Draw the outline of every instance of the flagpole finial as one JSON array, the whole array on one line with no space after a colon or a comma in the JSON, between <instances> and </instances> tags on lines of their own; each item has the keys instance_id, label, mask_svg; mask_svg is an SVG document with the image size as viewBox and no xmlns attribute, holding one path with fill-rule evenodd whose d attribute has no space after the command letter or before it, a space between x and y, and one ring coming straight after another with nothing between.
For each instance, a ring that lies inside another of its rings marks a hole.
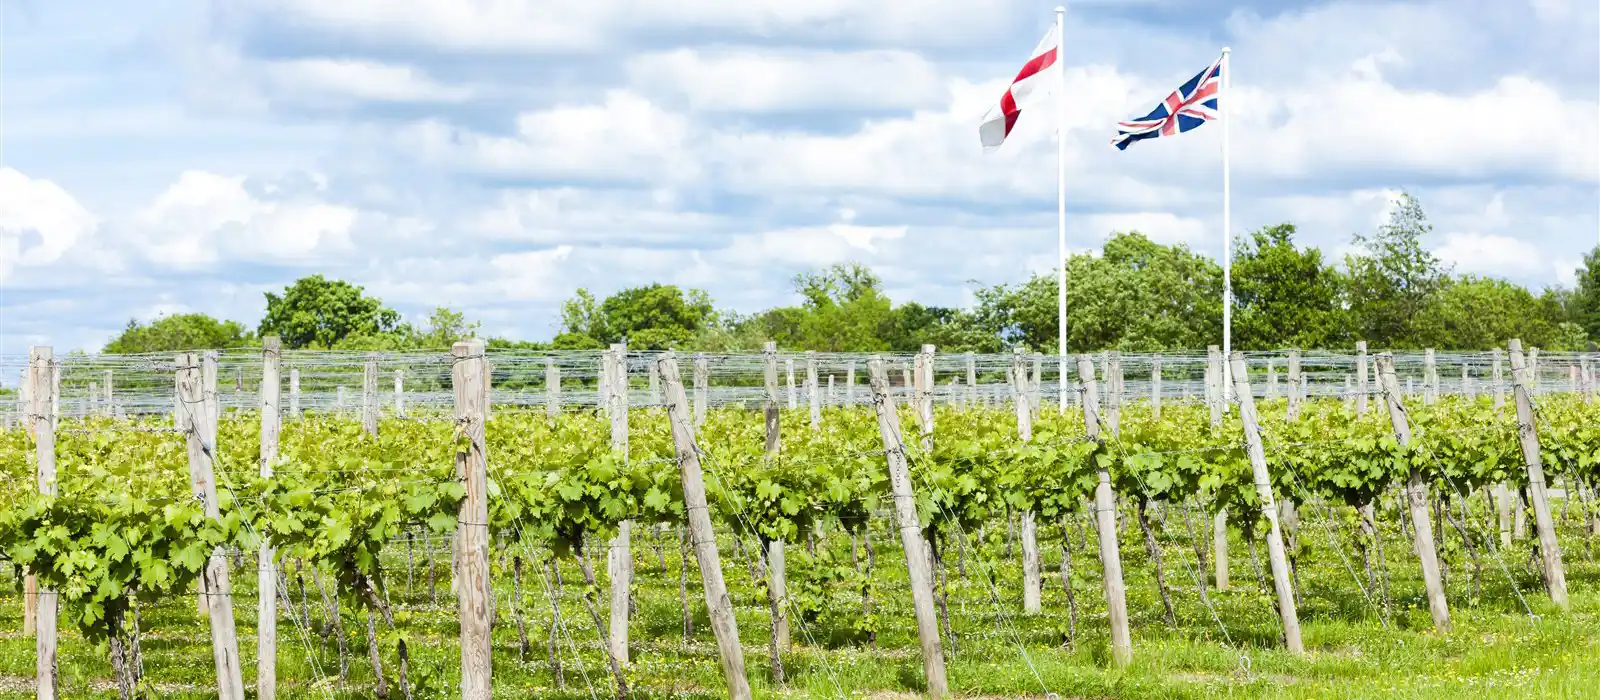
<instances>
[{"instance_id":1,"label":"flagpole finial","mask_svg":"<svg viewBox=\"0 0 1600 700\"><path fill-rule=\"evenodd\" d=\"M1222 55L1226 55L1230 54L1231 50L1231 47L1224 46L1222 50Z\"/></svg>"}]
</instances>

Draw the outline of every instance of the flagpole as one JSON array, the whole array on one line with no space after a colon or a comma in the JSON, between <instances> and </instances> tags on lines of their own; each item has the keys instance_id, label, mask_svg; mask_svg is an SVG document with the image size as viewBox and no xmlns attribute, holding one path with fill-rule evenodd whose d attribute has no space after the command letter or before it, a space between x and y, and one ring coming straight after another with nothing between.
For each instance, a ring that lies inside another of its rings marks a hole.
<instances>
[{"instance_id":1,"label":"flagpole","mask_svg":"<svg viewBox=\"0 0 1600 700\"><path fill-rule=\"evenodd\" d=\"M1059 81L1058 100L1057 154L1058 158L1058 353L1059 368L1059 410L1064 414L1068 405L1066 251L1066 224L1065 220L1066 176L1066 71L1064 57L1064 5L1055 8L1056 15L1057 47L1056 61Z\"/></svg>"},{"instance_id":2,"label":"flagpole","mask_svg":"<svg viewBox=\"0 0 1600 700\"><path fill-rule=\"evenodd\" d=\"M1225 395L1232 395L1232 384L1229 358L1231 354L1231 326L1232 304L1231 281L1231 216L1230 203L1231 195L1230 170L1231 90L1231 48L1223 47L1221 61L1222 75L1219 105L1223 130L1222 161L1223 210L1222 215L1223 257L1223 384Z\"/></svg>"}]
</instances>

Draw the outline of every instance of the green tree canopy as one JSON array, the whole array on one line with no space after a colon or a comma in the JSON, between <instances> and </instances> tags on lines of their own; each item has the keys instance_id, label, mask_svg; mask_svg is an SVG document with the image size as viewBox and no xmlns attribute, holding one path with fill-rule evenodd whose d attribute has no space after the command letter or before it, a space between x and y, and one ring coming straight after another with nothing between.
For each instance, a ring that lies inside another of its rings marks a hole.
<instances>
[{"instance_id":1,"label":"green tree canopy","mask_svg":"<svg viewBox=\"0 0 1600 700\"><path fill-rule=\"evenodd\" d=\"M632 348L644 350L660 350L687 346L716 320L716 311L710 297L700 290L685 291L673 285L650 284L645 286L624 289L599 302L589 290L580 288L574 297L563 304L561 329L551 345L557 349L597 349L612 343L627 341Z\"/></svg>"},{"instance_id":2,"label":"green tree canopy","mask_svg":"<svg viewBox=\"0 0 1600 700\"><path fill-rule=\"evenodd\" d=\"M1258 230L1241 240L1234 254L1232 280L1235 307L1233 318L1233 347L1245 350L1262 350L1288 347L1319 348L1347 344L1346 317L1340 305L1341 278L1337 271L1323 261L1321 251L1315 247L1298 248L1293 243L1294 224L1284 223Z\"/></svg>"},{"instance_id":3,"label":"green tree canopy","mask_svg":"<svg viewBox=\"0 0 1600 700\"><path fill-rule=\"evenodd\" d=\"M1421 347L1427 321L1423 316L1433 298L1449 281L1449 269L1432 253L1424 247L1422 240L1432 229L1418 200L1402 192L1388 220L1373 236L1355 235L1352 240L1362 251L1346 258L1348 279L1347 293L1353 337L1384 347Z\"/></svg>"},{"instance_id":4,"label":"green tree canopy","mask_svg":"<svg viewBox=\"0 0 1600 700\"><path fill-rule=\"evenodd\" d=\"M232 348L255 343L255 338L244 325L237 322L217 319L203 313L187 313L160 317L148 323L130 320L124 330L104 347L104 353L129 353L174 352L187 350Z\"/></svg>"},{"instance_id":5,"label":"green tree canopy","mask_svg":"<svg viewBox=\"0 0 1600 700\"><path fill-rule=\"evenodd\" d=\"M350 336L378 336L396 331L400 324L400 314L382 304L382 300L364 295L363 288L340 280L330 280L318 274L295 281L281 296L270 292L266 293L267 309L259 328L260 335L279 335L287 348L332 348Z\"/></svg>"},{"instance_id":6,"label":"green tree canopy","mask_svg":"<svg viewBox=\"0 0 1600 700\"><path fill-rule=\"evenodd\" d=\"M1069 351L1108 349L1139 351L1202 347L1220 342L1221 310L1221 267L1214 262L1194 253L1182 244L1169 246L1153 242L1139 232L1115 233L1105 244L1101 255L1077 254L1068 259L1067 279ZM1055 274L1040 274L995 301L1009 310L1008 338L1038 350L1053 351L1057 344L1057 280Z\"/></svg>"}]
</instances>

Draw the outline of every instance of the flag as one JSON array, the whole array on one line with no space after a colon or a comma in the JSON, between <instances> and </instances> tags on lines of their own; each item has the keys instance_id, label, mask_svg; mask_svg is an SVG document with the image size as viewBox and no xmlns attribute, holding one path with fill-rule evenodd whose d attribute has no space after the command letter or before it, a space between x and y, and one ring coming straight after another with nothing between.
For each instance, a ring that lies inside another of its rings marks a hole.
<instances>
[{"instance_id":1,"label":"flag","mask_svg":"<svg viewBox=\"0 0 1600 700\"><path fill-rule=\"evenodd\" d=\"M1111 142L1123 151L1134 141L1173 135L1191 130L1206 122L1217 118L1223 65L1223 60L1220 56L1217 61L1183 84L1150 113L1138 119L1120 123L1117 136Z\"/></svg>"},{"instance_id":2,"label":"flag","mask_svg":"<svg viewBox=\"0 0 1600 700\"><path fill-rule=\"evenodd\" d=\"M1058 59L1060 41L1057 27L1053 25L1035 48L996 106L989 108L979 129L980 139L985 151L991 151L1001 146L1012 130L1021 112L1021 105L1037 94L1050 92L1050 82L1045 75L1046 70L1055 65Z\"/></svg>"}]
</instances>

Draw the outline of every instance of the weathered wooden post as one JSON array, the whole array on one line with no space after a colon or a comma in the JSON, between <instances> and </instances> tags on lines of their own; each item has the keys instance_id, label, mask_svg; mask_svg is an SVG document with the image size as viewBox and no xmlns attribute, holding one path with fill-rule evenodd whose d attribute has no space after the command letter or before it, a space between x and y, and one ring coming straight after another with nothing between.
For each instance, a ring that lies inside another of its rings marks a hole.
<instances>
[{"instance_id":1,"label":"weathered wooden post","mask_svg":"<svg viewBox=\"0 0 1600 700\"><path fill-rule=\"evenodd\" d=\"M397 369L393 371L394 393L394 416L398 418L405 418L405 405L404 370Z\"/></svg>"},{"instance_id":2,"label":"weathered wooden post","mask_svg":"<svg viewBox=\"0 0 1600 700\"><path fill-rule=\"evenodd\" d=\"M1287 648L1293 654L1304 654L1292 582L1280 527L1279 514L1275 502L1271 478L1266 462L1245 360L1242 352L1234 351L1231 356L1231 374L1240 406L1240 415L1246 440L1248 454L1263 516L1268 522L1267 542L1274 585ZM1364 345L1359 347L1364 352Z\"/></svg>"},{"instance_id":3,"label":"weathered wooden post","mask_svg":"<svg viewBox=\"0 0 1600 700\"><path fill-rule=\"evenodd\" d=\"M610 578L611 600L610 622L608 639L611 652L621 667L630 664L629 649L629 627L630 597L633 574L633 564L631 554L631 521L625 520L618 524L618 531L608 550L608 569ZM607 406L610 423L610 444L613 451L619 454L626 464L628 457L628 411L629 405L628 350L624 343L611 344L609 379L611 392Z\"/></svg>"},{"instance_id":4,"label":"weathered wooden post","mask_svg":"<svg viewBox=\"0 0 1600 700\"><path fill-rule=\"evenodd\" d=\"M1449 610L1443 586L1428 508L1429 502L1429 489L1419 468L1412 465L1407 482L1407 500L1413 527L1414 549L1419 557L1430 610L1436 629L1447 633L1451 627ZM1393 355L1381 352L1376 359L1381 382L1396 439L1403 448L1409 447L1411 439L1411 430L1406 409L1401 401L1398 383L1395 377Z\"/></svg>"},{"instance_id":5,"label":"weathered wooden post","mask_svg":"<svg viewBox=\"0 0 1600 700\"><path fill-rule=\"evenodd\" d=\"M1020 513L1020 534L1024 583L1023 591L1024 609L1025 614L1036 614L1042 612L1042 562L1037 540L1037 525L1034 511L1029 510ZM1015 355L1012 370L1015 385L1014 404L1017 430L1020 442L1031 442L1033 414L1028 390L1027 367L1021 353Z\"/></svg>"},{"instance_id":6,"label":"weathered wooden post","mask_svg":"<svg viewBox=\"0 0 1600 700\"><path fill-rule=\"evenodd\" d=\"M300 380L298 368L291 368L289 372L289 413L290 417L297 419L301 417L300 394Z\"/></svg>"},{"instance_id":7,"label":"weathered wooden post","mask_svg":"<svg viewBox=\"0 0 1600 700\"><path fill-rule=\"evenodd\" d=\"M697 428L704 424L708 408L709 394L709 368L708 361L702 353L693 359L693 386L694 390L693 423Z\"/></svg>"},{"instance_id":8,"label":"weathered wooden post","mask_svg":"<svg viewBox=\"0 0 1600 700\"><path fill-rule=\"evenodd\" d=\"M1224 399L1222 361L1220 347L1208 346L1206 395L1210 416L1210 426L1213 433L1221 429ZM1230 571L1227 511L1224 507L1213 516L1213 561L1215 584L1219 591L1227 591L1230 587Z\"/></svg>"},{"instance_id":9,"label":"weathered wooden post","mask_svg":"<svg viewBox=\"0 0 1600 700\"><path fill-rule=\"evenodd\" d=\"M1160 419L1162 399L1162 379L1161 356L1153 356L1151 363L1151 375L1150 379L1151 389L1151 408L1153 417ZM1064 374L1062 381L1066 383L1067 379Z\"/></svg>"},{"instance_id":10,"label":"weathered wooden post","mask_svg":"<svg viewBox=\"0 0 1600 700\"><path fill-rule=\"evenodd\" d=\"M1561 552L1548 500L1538 438L1530 395L1531 371L1523 356L1520 339L1510 339L1509 346L1520 441L1528 477L1528 495L1533 507L1544 569L1544 578L1547 590L1553 602L1565 611L1569 606Z\"/></svg>"},{"instance_id":11,"label":"weathered wooden post","mask_svg":"<svg viewBox=\"0 0 1600 700\"><path fill-rule=\"evenodd\" d=\"M56 415L59 405L56 399L58 369L53 357L53 348L49 346L34 346L30 351L27 392L30 400L28 420L34 437L36 461L36 486L40 494L55 495L57 491L55 437ZM55 590L39 588L36 577L29 574L25 594L31 606L36 652L36 697L42 700L53 700L58 697L58 595Z\"/></svg>"},{"instance_id":12,"label":"weathered wooden post","mask_svg":"<svg viewBox=\"0 0 1600 700\"><path fill-rule=\"evenodd\" d=\"M485 423L486 394L484 345L480 341L456 342L451 349L454 362L452 375L458 432L465 437L466 450L457 454L457 463L463 470L466 495L461 504L457 530L459 553L456 573L461 582L458 587L463 700L488 700L492 697L491 638L486 432Z\"/></svg>"},{"instance_id":13,"label":"weathered wooden post","mask_svg":"<svg viewBox=\"0 0 1600 700\"><path fill-rule=\"evenodd\" d=\"M1367 370L1367 341L1356 341L1357 360L1356 371L1356 389L1355 402L1357 415L1365 415L1368 409L1368 396L1370 392Z\"/></svg>"},{"instance_id":14,"label":"weathered wooden post","mask_svg":"<svg viewBox=\"0 0 1600 700\"><path fill-rule=\"evenodd\" d=\"M556 417L560 415L561 409L561 385L560 368L556 365L553 357L545 357L546 413L549 417Z\"/></svg>"},{"instance_id":15,"label":"weathered wooden post","mask_svg":"<svg viewBox=\"0 0 1600 700\"><path fill-rule=\"evenodd\" d=\"M794 358L785 358L785 362L787 381L787 402L789 410L794 410L798 408L798 396L797 391Z\"/></svg>"},{"instance_id":16,"label":"weathered wooden post","mask_svg":"<svg viewBox=\"0 0 1600 700\"><path fill-rule=\"evenodd\" d=\"M378 430L378 404L377 393L378 375L376 354L368 354L365 361L363 375L362 404L362 421L364 432L376 438Z\"/></svg>"},{"instance_id":17,"label":"weathered wooden post","mask_svg":"<svg viewBox=\"0 0 1600 700\"><path fill-rule=\"evenodd\" d=\"M928 691L932 698L946 698L950 696L946 675L932 586L932 577L927 556L923 556L924 541L917 514L915 498L905 454L905 447L887 376L881 359L873 358L868 364L870 386L881 435L886 452L897 525L906 559Z\"/></svg>"},{"instance_id":18,"label":"weathered wooden post","mask_svg":"<svg viewBox=\"0 0 1600 700\"><path fill-rule=\"evenodd\" d=\"M773 633L775 673L782 674L778 655L791 644L787 612L786 566L786 542L778 538L767 544L767 570ZM775 341L769 341L765 348L764 378L767 390L768 400L765 409L765 452L768 459L775 459L779 453L781 445L777 369L777 346ZM787 361L790 407L795 409L793 360Z\"/></svg>"},{"instance_id":19,"label":"weathered wooden post","mask_svg":"<svg viewBox=\"0 0 1600 700\"><path fill-rule=\"evenodd\" d=\"M716 546L716 538L709 512L695 432L685 409L687 398L682 386L676 361L672 353L668 352L657 357L657 370L665 383L667 407L684 494L690 539L695 551L712 629L717 642L720 663L727 681L730 700L750 700L752 695L745 669L734 612L724 579Z\"/></svg>"},{"instance_id":20,"label":"weathered wooden post","mask_svg":"<svg viewBox=\"0 0 1600 700\"><path fill-rule=\"evenodd\" d=\"M215 359L194 353L184 353L177 356L177 385L182 429L187 436L189 470L195 498L203 503L206 517L220 520L220 505L217 499L214 465L217 443L215 376ZM201 594L207 602L219 698L223 700L243 700L242 674L232 607L228 565L224 551L219 545L212 552L200 579Z\"/></svg>"},{"instance_id":21,"label":"weathered wooden post","mask_svg":"<svg viewBox=\"0 0 1600 700\"><path fill-rule=\"evenodd\" d=\"M1115 499L1107 469L1103 466L1097 466L1097 483L1094 499L1094 508L1097 521L1098 544L1103 570L1103 586L1107 604L1112 660L1119 667L1125 667L1131 660L1131 636L1129 631L1126 599L1117 534ZM1081 384L1081 397L1087 438L1100 441L1100 427L1098 393L1092 359L1087 355L1079 355L1078 372Z\"/></svg>"},{"instance_id":22,"label":"weathered wooden post","mask_svg":"<svg viewBox=\"0 0 1600 700\"><path fill-rule=\"evenodd\" d=\"M819 429L821 421L821 398L819 392L819 384L816 363L816 351L806 351L806 377L805 381L811 422L813 429Z\"/></svg>"},{"instance_id":23,"label":"weathered wooden post","mask_svg":"<svg viewBox=\"0 0 1600 700\"><path fill-rule=\"evenodd\" d=\"M274 551L270 542L263 538L258 550L257 685L257 697L261 700L273 700L276 689L277 631L277 575ZM263 352L263 370L260 394L260 453L259 476L264 479L272 479L277 458L280 426L280 382L281 340L276 335L262 338Z\"/></svg>"},{"instance_id":24,"label":"weathered wooden post","mask_svg":"<svg viewBox=\"0 0 1600 700\"><path fill-rule=\"evenodd\" d=\"M976 358L971 352L966 355L966 380L964 390L964 394L965 398L964 405L969 408L975 407L977 403L978 399L976 392L977 388Z\"/></svg>"}]
</instances>

